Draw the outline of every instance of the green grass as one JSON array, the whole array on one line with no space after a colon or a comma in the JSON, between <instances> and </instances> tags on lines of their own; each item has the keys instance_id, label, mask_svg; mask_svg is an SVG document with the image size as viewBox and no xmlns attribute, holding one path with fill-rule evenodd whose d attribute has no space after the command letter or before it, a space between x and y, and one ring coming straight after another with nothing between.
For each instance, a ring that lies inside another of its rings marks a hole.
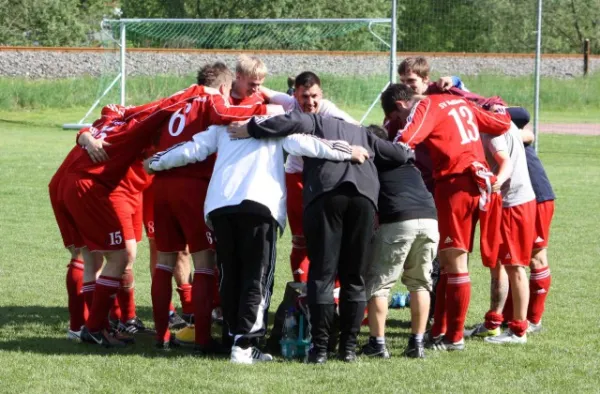
<instances>
[{"instance_id":1,"label":"green grass","mask_svg":"<svg viewBox=\"0 0 600 394\"><path fill-rule=\"evenodd\" d=\"M66 119L56 120L62 122L75 122L79 120L108 84L112 78L99 79L90 77L53 80L31 80L20 78L5 78L0 78L0 111L59 109L61 112L67 108L73 115ZM600 72L584 77L565 79L542 78L540 93L540 119L544 122L575 123L600 123L600 97L597 93L600 89ZM388 78L383 75L363 77L342 77L325 74L321 76L325 96L356 117L360 119L386 83ZM533 113L533 78L495 75L464 76L464 81L470 90L486 96L499 95L512 105L521 105ZM169 95L195 82L194 75L186 76L163 75L150 77L144 76L130 77L127 82L127 104L139 104ZM287 91L286 76L268 77L266 85L271 88L282 91ZM120 101L118 83L102 101L101 105ZM381 123L382 113L378 102L374 110L366 121L372 123ZM94 115L87 119L93 121Z\"/></svg>"},{"instance_id":2,"label":"green grass","mask_svg":"<svg viewBox=\"0 0 600 394\"><path fill-rule=\"evenodd\" d=\"M73 133L56 128L70 113L48 112L35 117L25 111L12 114L21 122L0 121L0 317L0 392L66 393L105 392L228 392L235 393L346 392L369 393L405 392L593 392L600 388L600 339L597 289L600 281L598 258L600 254L598 222L600 179L600 139L596 137L545 135L540 153L558 197L549 253L553 282L544 319L545 333L530 337L528 345L513 347L491 347L477 340L468 342L465 353L439 354L428 352L425 361L406 360L398 356L407 341L409 313L406 309L391 311L388 337L394 357L389 362L365 360L351 366L334 361L322 367L282 362L248 367L231 365L225 360L195 358L181 350L166 355L153 351L149 337L122 351L111 351L69 342L64 338L68 319L64 281L68 255L63 249L47 196L48 181L73 144ZM489 277L476 252L471 259L473 294L467 325L480 322L488 306ZM147 323L151 323L147 244L144 240L139 247L136 277L139 314ZM281 299L285 282L290 278L288 258L290 241L287 233L279 243L275 290L271 312Z\"/></svg>"}]
</instances>

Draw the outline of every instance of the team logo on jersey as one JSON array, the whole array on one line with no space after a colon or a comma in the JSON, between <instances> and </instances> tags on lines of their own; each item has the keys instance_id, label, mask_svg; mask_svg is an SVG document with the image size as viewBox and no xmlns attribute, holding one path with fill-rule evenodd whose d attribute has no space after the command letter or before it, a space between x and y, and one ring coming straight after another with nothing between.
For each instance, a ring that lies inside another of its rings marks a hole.
<instances>
[{"instance_id":1,"label":"team logo on jersey","mask_svg":"<svg viewBox=\"0 0 600 394\"><path fill-rule=\"evenodd\" d=\"M540 243L544 242L544 239L540 236L538 236L535 241L535 243Z\"/></svg>"},{"instance_id":2,"label":"team logo on jersey","mask_svg":"<svg viewBox=\"0 0 600 394\"><path fill-rule=\"evenodd\" d=\"M447 236L444 242L446 244L452 243L453 241L453 239L449 236Z\"/></svg>"}]
</instances>

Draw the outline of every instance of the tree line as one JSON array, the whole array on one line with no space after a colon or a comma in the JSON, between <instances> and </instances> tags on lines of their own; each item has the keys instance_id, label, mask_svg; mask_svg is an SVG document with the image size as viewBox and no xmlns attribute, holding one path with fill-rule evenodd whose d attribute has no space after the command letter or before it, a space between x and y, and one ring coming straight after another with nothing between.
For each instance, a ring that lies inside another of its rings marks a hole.
<instances>
[{"instance_id":1,"label":"tree line","mask_svg":"<svg viewBox=\"0 0 600 394\"><path fill-rule=\"evenodd\" d=\"M89 0L0 0L0 45L76 46L81 45L99 45L100 21L104 18L346 18L389 17L391 13L391 0L331 0L323 2L300 2L296 0L123 0L119 1ZM440 52L501 52L530 53L535 50L536 36L537 0L398 0L398 51ZM592 52L600 55L600 0L552 0L544 2L542 46L544 53L580 53L585 39L590 39ZM351 48L354 37L349 36L345 45L342 37L336 39L340 47Z\"/></svg>"}]
</instances>

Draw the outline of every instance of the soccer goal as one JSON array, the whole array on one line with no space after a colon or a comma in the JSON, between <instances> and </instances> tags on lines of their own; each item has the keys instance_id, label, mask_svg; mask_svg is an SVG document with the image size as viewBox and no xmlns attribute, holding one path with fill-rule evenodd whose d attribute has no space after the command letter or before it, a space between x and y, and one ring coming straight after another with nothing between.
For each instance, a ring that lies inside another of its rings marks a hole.
<instances>
[{"instance_id":1,"label":"soccer goal","mask_svg":"<svg viewBox=\"0 0 600 394\"><path fill-rule=\"evenodd\" d=\"M331 100L358 120L381 123L382 117L378 102L381 93L395 77L395 17L375 19L135 19L103 20L101 32L104 53L97 60L103 62L103 70L100 76L97 98L85 115L78 123L64 124L64 128L81 128L97 117L99 108L109 103L119 103L123 105L136 105L169 95L194 83L197 70L206 62L223 61L233 68L238 56L243 53L260 56L270 70L264 86L281 91L288 91L287 79L304 71L313 71L321 77L325 97Z\"/></svg>"}]
</instances>

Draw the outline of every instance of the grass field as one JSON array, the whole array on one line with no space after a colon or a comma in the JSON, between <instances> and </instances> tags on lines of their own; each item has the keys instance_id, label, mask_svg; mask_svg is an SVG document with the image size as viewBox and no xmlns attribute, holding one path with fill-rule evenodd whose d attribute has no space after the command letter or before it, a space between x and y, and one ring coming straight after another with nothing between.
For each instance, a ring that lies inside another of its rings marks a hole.
<instances>
[{"instance_id":1,"label":"grass field","mask_svg":"<svg viewBox=\"0 0 600 394\"><path fill-rule=\"evenodd\" d=\"M165 354L153 351L151 338L141 338L136 345L119 352L69 342L64 338L68 319L64 281L68 255L63 249L47 196L48 181L74 142L74 133L56 128L73 113L44 111L34 116L28 112L1 113L0 125L0 392L78 393L97 392L226 392L230 393L351 392L373 393L404 392L502 393L511 392L598 392L600 385L600 321L598 295L600 246L598 225L600 206L600 138L548 134L540 147L540 153L558 197L549 253L553 282L543 323L546 331L537 336L530 336L527 346L492 347L479 341L469 341L464 353L438 354L427 352L427 360L417 361L399 358L408 336L409 310L392 310L388 338L393 356L389 361L364 360L350 366L334 361L320 367L278 361L267 365L233 366L227 360L195 358L183 350ZM479 322L488 306L488 276L475 252L471 258L473 295L467 326ZM143 320L151 324L147 242L140 243L136 273L138 311ZM290 241L287 233L279 243L275 291L272 305L276 306L281 299L285 282L290 278L288 258Z\"/></svg>"}]
</instances>

